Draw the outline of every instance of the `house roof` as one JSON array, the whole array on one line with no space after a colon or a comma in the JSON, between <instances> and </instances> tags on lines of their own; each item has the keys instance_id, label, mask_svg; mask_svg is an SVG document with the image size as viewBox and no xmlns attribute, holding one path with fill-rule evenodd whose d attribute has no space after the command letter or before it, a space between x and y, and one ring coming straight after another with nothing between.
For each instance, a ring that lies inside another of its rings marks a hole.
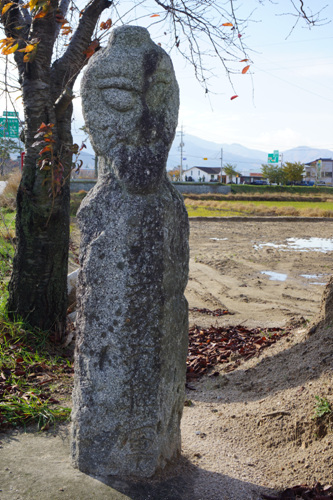
<instances>
[{"instance_id":1,"label":"house roof","mask_svg":"<svg viewBox=\"0 0 333 500\"><path fill-rule=\"evenodd\" d=\"M192 170L195 168L199 169L204 172L208 174L219 174L221 173L221 169L220 168L212 167L195 166L188 170Z\"/></svg>"},{"instance_id":2,"label":"house roof","mask_svg":"<svg viewBox=\"0 0 333 500\"><path fill-rule=\"evenodd\" d=\"M319 158L317 159L307 163L304 164L307 165L312 165L318 162L318 161L322 161L326 162L329 161L333 161L333 159L331 158Z\"/></svg>"}]
</instances>

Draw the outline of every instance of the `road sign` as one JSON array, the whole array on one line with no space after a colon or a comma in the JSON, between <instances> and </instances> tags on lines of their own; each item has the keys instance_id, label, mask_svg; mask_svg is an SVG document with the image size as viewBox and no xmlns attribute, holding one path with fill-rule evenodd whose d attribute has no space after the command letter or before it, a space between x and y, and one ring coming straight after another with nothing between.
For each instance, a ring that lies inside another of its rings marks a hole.
<instances>
[{"instance_id":1,"label":"road sign","mask_svg":"<svg viewBox=\"0 0 333 500\"><path fill-rule=\"evenodd\" d=\"M268 163L278 163L279 161L279 152L278 150L274 150L273 154L268 154Z\"/></svg>"},{"instance_id":2,"label":"road sign","mask_svg":"<svg viewBox=\"0 0 333 500\"><path fill-rule=\"evenodd\" d=\"M9 117L7 116L3 116L5 117L0 117L0 137L7 137L18 138L19 136L19 120L16 118Z\"/></svg>"},{"instance_id":3,"label":"road sign","mask_svg":"<svg viewBox=\"0 0 333 500\"><path fill-rule=\"evenodd\" d=\"M19 114L18 116L18 112L4 111L3 114L3 116L15 117L18 118Z\"/></svg>"}]
</instances>

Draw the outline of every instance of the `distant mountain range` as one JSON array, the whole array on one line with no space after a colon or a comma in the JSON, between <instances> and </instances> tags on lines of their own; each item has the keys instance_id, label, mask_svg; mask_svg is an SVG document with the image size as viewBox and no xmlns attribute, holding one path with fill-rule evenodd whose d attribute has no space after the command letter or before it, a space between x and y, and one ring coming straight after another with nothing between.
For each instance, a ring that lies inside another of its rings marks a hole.
<instances>
[{"instance_id":1,"label":"distant mountain range","mask_svg":"<svg viewBox=\"0 0 333 500\"><path fill-rule=\"evenodd\" d=\"M217 167L221 167L221 149L223 149L223 164L230 163L236 166L240 173L260 172L262 163L267 163L267 152L248 148L236 143L232 144L219 144L186 134L183 140L184 144L183 151L183 170L196 166ZM283 161L299 161L305 163L312 161L318 158L333 158L333 151L325 149L318 149L305 146L300 146L289 150L279 152L283 154ZM180 164L180 137L177 136L174 141L169 154L167 167L170 169ZM273 151L268 152L273 154Z\"/></svg>"},{"instance_id":2,"label":"distant mountain range","mask_svg":"<svg viewBox=\"0 0 333 500\"><path fill-rule=\"evenodd\" d=\"M262 163L267 163L267 153L259 150L247 148L239 144L220 144L202 139L188 134L185 134L183 141L185 144L183 148L183 170L196 166L217 167L221 167L221 149L223 149L223 164L230 163L236 166L240 173L260 172ZM321 158L333 158L333 151L325 149L318 149L305 146L300 146L295 148L279 152L283 154L283 161L299 161L305 163ZM167 166L168 171L180 164L180 138L177 134L170 151ZM94 155L84 151L82 151L79 158L83 160L83 168L94 168ZM273 154L273 151L268 152Z\"/></svg>"}]
</instances>

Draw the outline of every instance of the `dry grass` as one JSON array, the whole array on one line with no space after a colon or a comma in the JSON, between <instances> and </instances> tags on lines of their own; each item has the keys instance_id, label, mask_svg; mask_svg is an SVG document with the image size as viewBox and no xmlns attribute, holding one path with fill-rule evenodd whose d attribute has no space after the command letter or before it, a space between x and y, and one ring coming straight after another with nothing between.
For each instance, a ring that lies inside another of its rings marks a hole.
<instances>
[{"instance_id":1,"label":"dry grass","mask_svg":"<svg viewBox=\"0 0 333 500\"><path fill-rule=\"evenodd\" d=\"M186 206L188 207L189 213L196 209L201 208L201 215L204 216L203 211L207 211L207 217L212 209L221 216L232 213L246 215L279 216L285 216L320 217L333 217L333 210L330 209L324 206L321 209L320 205L324 200L317 203L313 202L313 207L305 206L300 206L286 205L285 202L281 205L267 204L260 204L249 201L241 203L229 200L233 202L210 200L203 200L187 199L185 201ZM307 198L303 199L304 205L308 204L309 200Z\"/></svg>"},{"instance_id":2,"label":"dry grass","mask_svg":"<svg viewBox=\"0 0 333 500\"><path fill-rule=\"evenodd\" d=\"M15 209L16 205L16 195L19 185L21 178L21 172L18 170L13 170L9 176L8 175L7 183L3 192L0 196L0 207L12 209Z\"/></svg>"},{"instance_id":3,"label":"dry grass","mask_svg":"<svg viewBox=\"0 0 333 500\"><path fill-rule=\"evenodd\" d=\"M190 200L214 201L265 201L299 201L318 202L333 201L333 196L326 193L319 193L314 195L304 194L294 194L286 192L277 193L275 192L266 192L262 193L258 193L218 194L220 193L215 194L209 193L201 194L187 193L183 195L186 200L192 199Z\"/></svg>"}]
</instances>

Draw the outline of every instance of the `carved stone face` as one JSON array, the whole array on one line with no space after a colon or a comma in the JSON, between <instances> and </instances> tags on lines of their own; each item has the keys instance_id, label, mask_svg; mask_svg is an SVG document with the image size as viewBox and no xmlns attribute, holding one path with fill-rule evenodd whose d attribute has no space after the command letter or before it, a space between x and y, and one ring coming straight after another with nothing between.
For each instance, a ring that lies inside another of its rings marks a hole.
<instances>
[{"instance_id":1,"label":"carved stone face","mask_svg":"<svg viewBox=\"0 0 333 500\"><path fill-rule=\"evenodd\" d=\"M179 100L179 92L170 58L161 48L152 42L146 29L126 26L114 30L110 38L107 48L102 52L97 54L89 65L82 81L82 98L84 115L94 149L98 155L106 158L106 162L119 180L125 183L128 190L135 192L150 192L156 189L163 175L169 149L173 140L177 123Z\"/></svg>"}]
</instances>

